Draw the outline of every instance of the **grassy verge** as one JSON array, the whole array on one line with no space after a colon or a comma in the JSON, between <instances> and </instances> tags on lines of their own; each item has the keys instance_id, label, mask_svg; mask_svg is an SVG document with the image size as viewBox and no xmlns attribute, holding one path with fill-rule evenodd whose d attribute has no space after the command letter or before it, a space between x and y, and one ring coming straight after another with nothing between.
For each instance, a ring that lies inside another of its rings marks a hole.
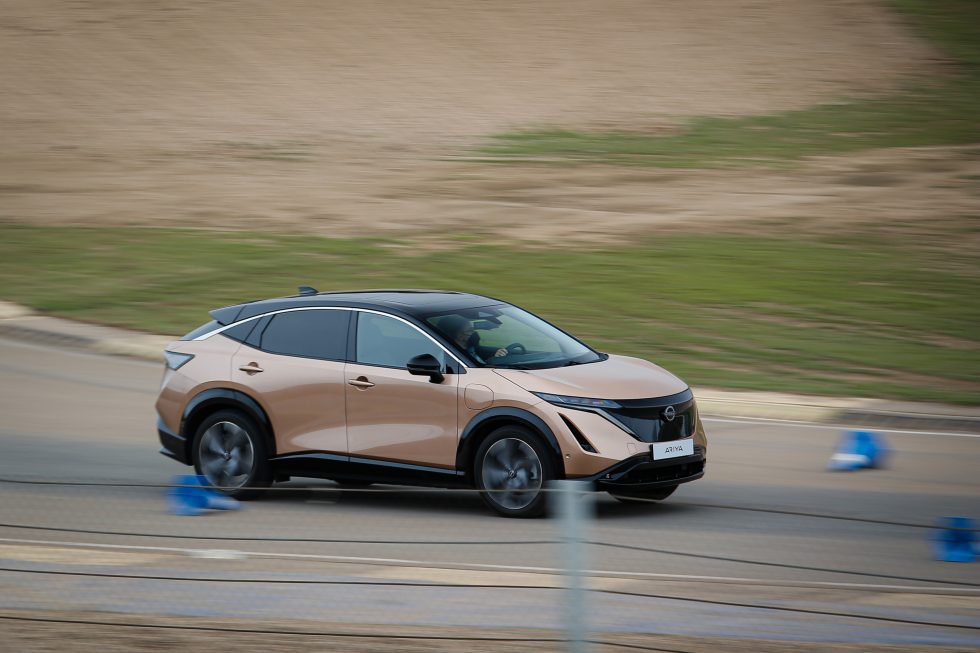
<instances>
[{"instance_id":1,"label":"grassy verge","mask_svg":"<svg viewBox=\"0 0 980 653\"><path fill-rule=\"evenodd\" d=\"M322 290L358 287L429 287L466 290L501 297L544 315L601 349L644 357L665 365L691 383L738 388L889 397L980 404L980 301L976 293L978 272L975 258L863 241L811 242L736 236L674 238L590 251L532 250L462 241L457 248L411 255L383 240L341 240L303 236L129 228L59 228L0 225L0 297L58 315L164 333L182 333L205 321L210 308L251 299L294 293L296 284L309 283Z\"/></svg>"},{"instance_id":2,"label":"grassy verge","mask_svg":"<svg viewBox=\"0 0 980 653\"><path fill-rule=\"evenodd\" d=\"M958 63L957 70L941 81L925 84L885 97L827 104L803 110L740 118L702 117L688 121L677 133L661 136L630 132L579 132L557 129L512 132L497 136L479 151L502 161L576 161L691 168L754 164L773 164L816 155L829 155L874 148L980 143L980 122L976 108L980 105L980 3L970 0L896 0L893 5Z\"/></svg>"}]
</instances>

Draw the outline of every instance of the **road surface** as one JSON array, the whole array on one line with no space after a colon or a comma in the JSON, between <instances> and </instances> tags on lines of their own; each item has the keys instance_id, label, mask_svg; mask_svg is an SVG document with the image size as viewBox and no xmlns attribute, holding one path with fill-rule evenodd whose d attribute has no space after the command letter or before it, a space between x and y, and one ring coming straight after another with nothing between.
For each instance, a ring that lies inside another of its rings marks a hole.
<instances>
[{"instance_id":1,"label":"road surface","mask_svg":"<svg viewBox=\"0 0 980 653\"><path fill-rule=\"evenodd\" d=\"M553 520L507 520L492 515L473 492L376 486L371 492L344 492L328 481L296 479L238 511L190 518L167 513L164 484L187 469L158 454L153 406L163 370L152 363L0 340L0 568L0 610L77 610L263 619L292 618L355 624L558 628L561 624L561 534ZM980 646L980 565L937 562L930 556L930 527L943 515L980 516L980 437L926 432L883 432L893 452L886 469L831 473L825 467L842 433L837 426L708 418L709 462L705 479L684 486L663 504L628 506L600 494L585 539L591 582L589 626L596 631L661 633L796 640Z\"/></svg>"}]
</instances>

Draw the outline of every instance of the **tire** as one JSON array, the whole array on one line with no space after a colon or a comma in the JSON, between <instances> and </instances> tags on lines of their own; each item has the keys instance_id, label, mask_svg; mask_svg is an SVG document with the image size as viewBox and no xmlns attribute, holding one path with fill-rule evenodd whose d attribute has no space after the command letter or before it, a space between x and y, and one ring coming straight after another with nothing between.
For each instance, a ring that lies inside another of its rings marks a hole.
<instances>
[{"instance_id":1,"label":"tire","mask_svg":"<svg viewBox=\"0 0 980 653\"><path fill-rule=\"evenodd\" d=\"M241 412L227 409L218 411L204 419L196 431L191 450L193 463L197 473L206 477L210 483L228 495L240 499L251 499L261 494L260 488L269 487L273 478L265 444L265 434L261 427Z\"/></svg>"},{"instance_id":2,"label":"tire","mask_svg":"<svg viewBox=\"0 0 980 653\"><path fill-rule=\"evenodd\" d=\"M499 514L508 517L538 517L546 511L547 493L542 491L546 483L555 478L554 465L545 445L540 437L527 428L514 425L500 427L492 432L481 444L474 457L473 466L475 487L481 491L481 497L488 506Z\"/></svg>"},{"instance_id":3,"label":"tire","mask_svg":"<svg viewBox=\"0 0 980 653\"><path fill-rule=\"evenodd\" d=\"M667 498L679 487L675 485L654 491L648 491L641 494L631 495L618 494L610 492L611 496L623 503L634 505L641 504L645 504L649 505L653 502L663 500Z\"/></svg>"}]
</instances>

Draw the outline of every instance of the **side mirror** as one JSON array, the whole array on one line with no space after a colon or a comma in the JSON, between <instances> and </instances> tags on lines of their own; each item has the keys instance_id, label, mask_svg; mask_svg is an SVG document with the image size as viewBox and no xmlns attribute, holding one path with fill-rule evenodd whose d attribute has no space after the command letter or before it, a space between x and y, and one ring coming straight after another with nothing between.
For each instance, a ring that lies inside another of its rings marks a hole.
<instances>
[{"instance_id":1,"label":"side mirror","mask_svg":"<svg viewBox=\"0 0 980 653\"><path fill-rule=\"evenodd\" d=\"M407 364L407 369L411 375L429 376L432 383L440 383L444 380L444 376L442 372L442 364L431 354L421 354L410 359Z\"/></svg>"}]
</instances>

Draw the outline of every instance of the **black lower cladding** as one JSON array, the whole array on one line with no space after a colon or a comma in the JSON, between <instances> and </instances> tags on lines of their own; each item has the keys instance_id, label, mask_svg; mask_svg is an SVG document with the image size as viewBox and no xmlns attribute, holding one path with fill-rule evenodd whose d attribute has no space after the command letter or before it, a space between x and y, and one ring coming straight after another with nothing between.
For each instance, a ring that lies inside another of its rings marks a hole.
<instances>
[{"instance_id":1,"label":"black lower cladding","mask_svg":"<svg viewBox=\"0 0 980 653\"><path fill-rule=\"evenodd\" d=\"M645 399L617 400L621 408L605 409L609 414L629 429L638 440L649 443L675 440L692 436L696 427L697 418L695 402L692 391L688 389L680 393L664 397Z\"/></svg>"},{"instance_id":2,"label":"black lower cladding","mask_svg":"<svg viewBox=\"0 0 980 653\"><path fill-rule=\"evenodd\" d=\"M663 460L652 460L649 453L632 457L614 465L595 475L582 479L594 482L597 488L622 494L635 494L643 491L668 487L696 480L703 476L706 462L705 451L702 447L695 446L693 455Z\"/></svg>"},{"instance_id":3,"label":"black lower cladding","mask_svg":"<svg viewBox=\"0 0 980 653\"><path fill-rule=\"evenodd\" d=\"M162 420L158 418L157 423L157 428L158 434L162 447L160 453L187 465L191 464L186 455L187 450L185 438L171 431Z\"/></svg>"},{"instance_id":4,"label":"black lower cladding","mask_svg":"<svg viewBox=\"0 0 980 653\"><path fill-rule=\"evenodd\" d=\"M456 470L325 452L297 452L271 458L271 462L277 474L292 476L331 479L331 480L438 487L459 487L467 484L464 474Z\"/></svg>"}]
</instances>

